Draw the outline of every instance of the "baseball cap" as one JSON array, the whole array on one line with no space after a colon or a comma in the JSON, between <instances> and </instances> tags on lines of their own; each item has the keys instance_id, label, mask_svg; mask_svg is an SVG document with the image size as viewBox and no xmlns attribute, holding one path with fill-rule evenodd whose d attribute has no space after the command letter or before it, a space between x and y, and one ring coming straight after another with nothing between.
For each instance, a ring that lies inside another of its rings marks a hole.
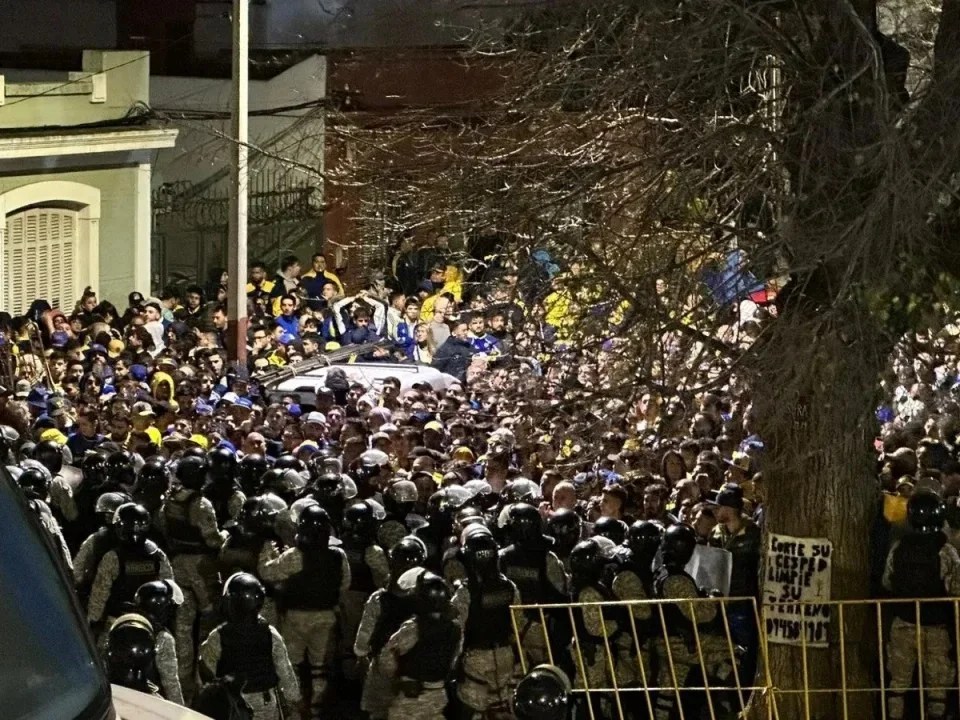
<instances>
[{"instance_id":1,"label":"baseball cap","mask_svg":"<svg viewBox=\"0 0 960 720\"><path fill-rule=\"evenodd\" d=\"M142 382L146 380L148 376L148 371L145 365L139 364L133 364L129 370L129 374L136 382Z\"/></svg>"},{"instance_id":2,"label":"baseball cap","mask_svg":"<svg viewBox=\"0 0 960 720\"><path fill-rule=\"evenodd\" d=\"M28 405L40 409L46 409L46 402L48 394L47 389L40 387L36 387L31 389L26 399Z\"/></svg>"},{"instance_id":3,"label":"baseball cap","mask_svg":"<svg viewBox=\"0 0 960 720\"><path fill-rule=\"evenodd\" d=\"M714 502L717 506L728 507L738 510L742 510L744 505L743 494L742 488L738 485L728 483L722 486L718 492Z\"/></svg>"},{"instance_id":4,"label":"baseball cap","mask_svg":"<svg viewBox=\"0 0 960 720\"><path fill-rule=\"evenodd\" d=\"M106 348L102 345L94 343L95 344L90 345L86 352L86 357L91 358L97 355L107 356L108 353Z\"/></svg>"},{"instance_id":5,"label":"baseball cap","mask_svg":"<svg viewBox=\"0 0 960 720\"><path fill-rule=\"evenodd\" d=\"M300 406L295 403L291 403L287 408L287 412L291 417L298 418L302 415L302 410Z\"/></svg>"},{"instance_id":6,"label":"baseball cap","mask_svg":"<svg viewBox=\"0 0 960 720\"><path fill-rule=\"evenodd\" d=\"M67 441L67 437L56 428L49 428L39 435L40 442L52 441L64 446Z\"/></svg>"},{"instance_id":7,"label":"baseball cap","mask_svg":"<svg viewBox=\"0 0 960 720\"><path fill-rule=\"evenodd\" d=\"M50 345L55 348L64 348L68 343L70 338L68 333L64 331L54 331L51 335Z\"/></svg>"},{"instance_id":8,"label":"baseball cap","mask_svg":"<svg viewBox=\"0 0 960 720\"><path fill-rule=\"evenodd\" d=\"M252 410L253 408L253 402L251 399L244 397L238 397L236 404L236 406Z\"/></svg>"},{"instance_id":9,"label":"baseball cap","mask_svg":"<svg viewBox=\"0 0 960 720\"><path fill-rule=\"evenodd\" d=\"M140 293L135 291L128 294L128 304L131 306L135 306L142 305L144 301L144 296Z\"/></svg>"},{"instance_id":10,"label":"baseball cap","mask_svg":"<svg viewBox=\"0 0 960 720\"><path fill-rule=\"evenodd\" d=\"M209 440L204 436L200 434L192 434L187 441L198 446L203 450L207 450L209 447Z\"/></svg>"},{"instance_id":11,"label":"baseball cap","mask_svg":"<svg viewBox=\"0 0 960 720\"><path fill-rule=\"evenodd\" d=\"M31 383L27 380L18 380L15 385L15 389L14 396L20 399L27 399L31 392Z\"/></svg>"},{"instance_id":12,"label":"baseball cap","mask_svg":"<svg viewBox=\"0 0 960 720\"><path fill-rule=\"evenodd\" d=\"M131 409L132 415L145 416L155 416L155 413L150 403L143 401L134 403Z\"/></svg>"},{"instance_id":13,"label":"baseball cap","mask_svg":"<svg viewBox=\"0 0 960 720\"><path fill-rule=\"evenodd\" d=\"M326 417L322 413L315 411L311 411L303 418L302 422L308 424L326 424Z\"/></svg>"},{"instance_id":14,"label":"baseball cap","mask_svg":"<svg viewBox=\"0 0 960 720\"><path fill-rule=\"evenodd\" d=\"M107 349L107 353L110 358L117 358L124 351L125 347L124 343L120 340L115 338L108 343Z\"/></svg>"},{"instance_id":15,"label":"baseball cap","mask_svg":"<svg viewBox=\"0 0 960 720\"><path fill-rule=\"evenodd\" d=\"M236 393L232 392L226 392L221 399L221 404L236 404L239 399L239 397Z\"/></svg>"},{"instance_id":16,"label":"baseball cap","mask_svg":"<svg viewBox=\"0 0 960 720\"><path fill-rule=\"evenodd\" d=\"M214 409L212 405L203 401L198 400L194 407L194 411L197 415L206 416L212 415L214 413Z\"/></svg>"},{"instance_id":17,"label":"baseball cap","mask_svg":"<svg viewBox=\"0 0 960 720\"><path fill-rule=\"evenodd\" d=\"M444 430L442 425L439 421L433 420L425 424L423 430L429 430L434 431L442 434Z\"/></svg>"}]
</instances>

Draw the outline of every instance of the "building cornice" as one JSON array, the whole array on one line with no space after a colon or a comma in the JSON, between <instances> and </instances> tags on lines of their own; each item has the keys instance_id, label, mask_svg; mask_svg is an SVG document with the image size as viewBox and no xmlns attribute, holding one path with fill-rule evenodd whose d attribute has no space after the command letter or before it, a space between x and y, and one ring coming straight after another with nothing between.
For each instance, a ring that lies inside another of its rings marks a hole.
<instances>
[{"instance_id":1,"label":"building cornice","mask_svg":"<svg viewBox=\"0 0 960 720\"><path fill-rule=\"evenodd\" d=\"M0 160L9 159L124 152L173 148L179 131L174 129L154 129L107 130L64 134L38 135L22 135L0 136Z\"/></svg>"}]
</instances>

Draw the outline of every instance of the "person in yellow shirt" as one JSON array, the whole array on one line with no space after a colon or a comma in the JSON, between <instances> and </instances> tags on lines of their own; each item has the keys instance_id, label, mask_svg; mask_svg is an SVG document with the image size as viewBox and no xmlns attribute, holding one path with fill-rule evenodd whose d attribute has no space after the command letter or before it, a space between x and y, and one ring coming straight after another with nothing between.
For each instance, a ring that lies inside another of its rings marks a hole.
<instances>
[{"instance_id":1,"label":"person in yellow shirt","mask_svg":"<svg viewBox=\"0 0 960 720\"><path fill-rule=\"evenodd\" d=\"M345 296L345 289L339 277L333 272L328 270L325 256L321 253L315 253L311 259L311 269L300 276L301 286L306 290L308 298L320 298L322 294L322 288L325 282L329 281L335 284L339 296Z\"/></svg>"}]
</instances>

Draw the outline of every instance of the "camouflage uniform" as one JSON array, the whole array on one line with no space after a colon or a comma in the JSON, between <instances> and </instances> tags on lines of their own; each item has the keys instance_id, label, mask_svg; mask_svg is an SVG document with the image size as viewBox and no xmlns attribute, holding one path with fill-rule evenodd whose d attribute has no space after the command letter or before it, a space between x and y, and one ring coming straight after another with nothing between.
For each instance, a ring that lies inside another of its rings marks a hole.
<instances>
[{"instance_id":1,"label":"camouflage uniform","mask_svg":"<svg viewBox=\"0 0 960 720\"><path fill-rule=\"evenodd\" d=\"M361 709L368 714L371 720L384 720L387 716L388 711L394 692L391 679L383 670L381 660L381 651L386 642L411 615L410 602L389 589L375 591L366 602L356 636L353 653L359 658L368 658L370 662L364 681L361 702Z\"/></svg>"},{"instance_id":2,"label":"camouflage uniform","mask_svg":"<svg viewBox=\"0 0 960 720\"><path fill-rule=\"evenodd\" d=\"M298 682L283 640L274 627L268 625L271 642L271 654L276 680L276 686L260 692L242 692L242 696L253 712L253 720L281 720L286 717L281 706L281 697L288 707L295 707L300 698ZM218 668L222 658L222 647L221 634L226 626L222 625L214 629L200 647L199 660L206 676L219 677Z\"/></svg>"},{"instance_id":3,"label":"camouflage uniform","mask_svg":"<svg viewBox=\"0 0 960 720\"><path fill-rule=\"evenodd\" d=\"M886 648L887 664L890 675L887 715L891 720L901 720L904 716L904 693L911 685L918 660L922 660L922 676L925 693L925 716L933 720L945 718L947 689L955 684L956 674L950 636L954 619L953 606L949 603L921 603L918 618L915 603L890 605L894 618ZM931 534L909 534L894 543L888 555L882 583L895 596L916 598L960 596L960 556L940 532ZM917 646L919 620L921 648Z\"/></svg>"},{"instance_id":4,"label":"camouflage uniform","mask_svg":"<svg viewBox=\"0 0 960 720\"><path fill-rule=\"evenodd\" d=\"M176 652L176 645L173 635L163 627L156 634L156 647L155 662L161 691L164 698L171 702L182 705L184 704L182 689L178 673L178 660Z\"/></svg>"},{"instance_id":5,"label":"camouflage uniform","mask_svg":"<svg viewBox=\"0 0 960 720\"><path fill-rule=\"evenodd\" d=\"M391 701L387 716L388 720L443 720L447 702L446 677L456 664L462 645L463 634L458 632L456 644L447 648L420 648L420 620L414 618L406 621L394 635L388 640L381 657L382 670L389 676L396 678L400 688ZM412 683L416 685L416 690L406 694L403 688ZM425 673L427 677L413 678L411 673Z\"/></svg>"},{"instance_id":6,"label":"camouflage uniform","mask_svg":"<svg viewBox=\"0 0 960 720\"><path fill-rule=\"evenodd\" d=\"M176 613L175 633L181 680L185 688L192 688L193 683L195 651L194 627L199 615L212 615L217 579L216 557L226 537L218 529L215 512L211 503L196 490L181 489L166 499L160 517L161 527L173 557L171 562L175 579L183 590L184 601Z\"/></svg>"},{"instance_id":7,"label":"camouflage uniform","mask_svg":"<svg viewBox=\"0 0 960 720\"><path fill-rule=\"evenodd\" d=\"M629 609L633 617L632 627L629 618L625 619L627 625L623 629L629 633L618 642L619 653L617 667L618 687L641 687L654 686L655 681L651 664L648 640L651 632L654 607L649 604L634 604ZM621 601L648 600L653 592L648 590L639 574L632 569L628 568L622 570L615 575L611 585L613 598ZM637 637L633 637L632 628L636 628Z\"/></svg>"},{"instance_id":8,"label":"camouflage uniform","mask_svg":"<svg viewBox=\"0 0 960 720\"><path fill-rule=\"evenodd\" d=\"M130 571L121 567L120 549L111 549L103 557L97 569L87 608L88 621L93 624L105 620L108 628L112 621L123 612L115 607L114 612L105 617L104 613L110 610L108 606L112 594L121 589L115 589L115 583ZM156 555L156 564L158 571L155 576L149 576L150 568L145 569L148 574L132 583L133 590L126 599L132 603L136 587L154 580L174 580L174 572L169 561L161 549L150 543ZM133 562L142 564L143 560L134 557Z\"/></svg>"},{"instance_id":9,"label":"camouflage uniform","mask_svg":"<svg viewBox=\"0 0 960 720\"><path fill-rule=\"evenodd\" d=\"M57 548L64 563L69 572L73 573L73 565L70 552L60 527L53 515L48 505L43 500L32 500L31 503L38 515L42 526L48 532Z\"/></svg>"},{"instance_id":10,"label":"camouflage uniform","mask_svg":"<svg viewBox=\"0 0 960 720\"><path fill-rule=\"evenodd\" d=\"M519 589L523 604L564 603L568 599L567 588L568 579L562 563L554 552L547 550L531 551L512 545L500 551L501 570ZM550 662L547 647L547 631L541 622L539 612L529 610L524 616L517 618L522 649L527 658L527 668ZM565 637L551 643L555 659L567 642Z\"/></svg>"},{"instance_id":11,"label":"camouflage uniform","mask_svg":"<svg viewBox=\"0 0 960 720\"><path fill-rule=\"evenodd\" d=\"M662 605L665 626L654 644L658 660L658 685L663 689L658 694L655 710L655 720L671 720L675 709L678 695L672 688L683 689L691 672L695 667L702 670L709 680L729 685L733 674L732 658L725 638L711 631L720 614L718 603L681 603ZM654 584L657 597L664 599L696 599L702 597L692 577L683 572L671 574L664 568ZM728 710L721 705L716 712ZM697 637L702 655L698 655ZM729 699L721 699L717 703L727 703Z\"/></svg>"},{"instance_id":12,"label":"camouflage uniform","mask_svg":"<svg viewBox=\"0 0 960 720\"><path fill-rule=\"evenodd\" d=\"M365 548L362 553L353 553L344 545L350 563L351 573L351 586L341 595L340 608L340 656L344 659L346 676L354 678L359 677L354 652L354 643L367 600L375 590L385 587L389 581L390 571L385 551L378 545L373 544Z\"/></svg>"},{"instance_id":13,"label":"camouflage uniform","mask_svg":"<svg viewBox=\"0 0 960 720\"><path fill-rule=\"evenodd\" d=\"M487 588L481 593L464 584L458 588L453 600L464 630L463 654L456 695L464 705L481 715L496 707L507 707L517 672L510 605L520 604L520 594L513 583L503 578L499 587Z\"/></svg>"},{"instance_id":14,"label":"camouflage uniform","mask_svg":"<svg viewBox=\"0 0 960 720\"><path fill-rule=\"evenodd\" d=\"M339 600L350 586L351 576L349 563L343 551L334 547L327 548L322 565L318 567L305 559L304 552L299 548L290 548L280 554L273 543L266 543L258 562L259 576L267 583L284 584L284 591L280 599L281 617L280 631L292 662L296 665L307 662L311 670L311 711L314 717L319 716L337 648L337 607ZM339 583L331 587L336 570L330 564L339 561Z\"/></svg>"}]
</instances>

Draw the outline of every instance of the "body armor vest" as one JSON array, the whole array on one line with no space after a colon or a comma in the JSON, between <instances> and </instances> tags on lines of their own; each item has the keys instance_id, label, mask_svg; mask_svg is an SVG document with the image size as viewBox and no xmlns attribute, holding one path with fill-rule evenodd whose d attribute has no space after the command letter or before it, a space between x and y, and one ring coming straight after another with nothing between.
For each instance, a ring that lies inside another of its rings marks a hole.
<instances>
[{"instance_id":1,"label":"body armor vest","mask_svg":"<svg viewBox=\"0 0 960 720\"><path fill-rule=\"evenodd\" d=\"M189 491L186 497L182 499L167 499L163 510L166 527L167 536L171 552L178 554L216 554L216 550L212 549L205 543L201 530L190 522L189 516L190 510L194 503L199 502L202 496L196 491Z\"/></svg>"},{"instance_id":2,"label":"body armor vest","mask_svg":"<svg viewBox=\"0 0 960 720\"><path fill-rule=\"evenodd\" d=\"M368 596L376 589L371 570L365 559L366 546L352 546L344 543L341 548L345 553L349 563L351 575L350 591L362 593Z\"/></svg>"},{"instance_id":3,"label":"body armor vest","mask_svg":"<svg viewBox=\"0 0 960 720\"><path fill-rule=\"evenodd\" d=\"M893 570L890 582L894 597L927 598L945 597L946 591L941 574L940 551L946 542L946 538L942 532L928 535L915 533L904 536L893 552ZM950 603L921 603L919 622L923 625L943 625L954 622L953 611ZM914 623L918 622L915 603L892 606L895 616L907 622Z\"/></svg>"},{"instance_id":4,"label":"body armor vest","mask_svg":"<svg viewBox=\"0 0 960 720\"><path fill-rule=\"evenodd\" d=\"M269 625L262 620L255 623L227 623L219 627L221 653L217 668L217 677L229 675L236 677L243 693L264 692L277 687L279 681L273 661L273 640Z\"/></svg>"},{"instance_id":5,"label":"body armor vest","mask_svg":"<svg viewBox=\"0 0 960 720\"><path fill-rule=\"evenodd\" d=\"M500 551L500 561L501 571L517 586L523 604L540 604L558 602L564 600L548 580L546 570L548 550L521 548L515 545L511 545Z\"/></svg>"},{"instance_id":6,"label":"body armor vest","mask_svg":"<svg viewBox=\"0 0 960 720\"><path fill-rule=\"evenodd\" d=\"M106 616L116 618L128 611L138 588L145 583L158 580L161 564L161 551L153 542L148 540L141 547L131 548L120 546L115 549L118 560L118 575L113 584L106 605Z\"/></svg>"},{"instance_id":7,"label":"body armor vest","mask_svg":"<svg viewBox=\"0 0 960 720\"><path fill-rule=\"evenodd\" d=\"M300 549L303 569L284 582L281 597L281 610L330 610L338 605L340 598L340 585L342 578L342 556L338 551L329 548L311 552Z\"/></svg>"},{"instance_id":8,"label":"body armor vest","mask_svg":"<svg viewBox=\"0 0 960 720\"><path fill-rule=\"evenodd\" d=\"M489 586L481 588L476 584L470 585L470 605L464 638L464 646L468 648L487 649L510 645L513 628L510 608L514 601L514 586L504 578L500 577Z\"/></svg>"},{"instance_id":9,"label":"body armor vest","mask_svg":"<svg viewBox=\"0 0 960 720\"><path fill-rule=\"evenodd\" d=\"M432 621L418 621L418 640L415 646L398 660L398 676L409 678L425 683L435 683L444 682L450 673L454 658L458 649L460 638L460 627L454 620L448 618Z\"/></svg>"},{"instance_id":10,"label":"body armor vest","mask_svg":"<svg viewBox=\"0 0 960 720\"><path fill-rule=\"evenodd\" d=\"M403 623L413 615L412 605L409 599L398 596L389 590L385 590L379 595L380 607L380 613L370 639L371 656L377 656L391 636L398 630Z\"/></svg>"}]
</instances>

